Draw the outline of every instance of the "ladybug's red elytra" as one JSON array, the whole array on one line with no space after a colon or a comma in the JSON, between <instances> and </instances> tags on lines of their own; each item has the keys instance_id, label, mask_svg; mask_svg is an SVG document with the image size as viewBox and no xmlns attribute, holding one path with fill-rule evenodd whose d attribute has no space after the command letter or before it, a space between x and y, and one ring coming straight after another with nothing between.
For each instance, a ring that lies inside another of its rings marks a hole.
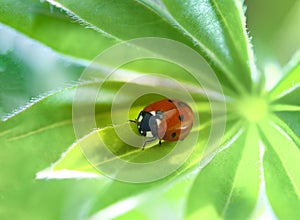
<instances>
[{"instance_id":1,"label":"ladybug's red elytra","mask_svg":"<svg viewBox=\"0 0 300 220\"><path fill-rule=\"evenodd\" d=\"M143 144L142 148L143 150L147 142L151 142L158 139L160 145L162 140L170 142L182 140L188 135L193 125L194 117L193 112L190 106L184 102L180 100L176 99L163 99L147 106L140 112L136 120L129 120L136 123L140 134L148 138Z\"/></svg>"}]
</instances>

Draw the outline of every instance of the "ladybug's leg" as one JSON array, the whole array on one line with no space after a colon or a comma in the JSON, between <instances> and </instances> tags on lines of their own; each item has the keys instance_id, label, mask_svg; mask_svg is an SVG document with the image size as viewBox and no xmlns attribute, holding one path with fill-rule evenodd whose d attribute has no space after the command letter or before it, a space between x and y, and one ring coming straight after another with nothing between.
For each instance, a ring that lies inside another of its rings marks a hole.
<instances>
[{"instance_id":1,"label":"ladybug's leg","mask_svg":"<svg viewBox=\"0 0 300 220\"><path fill-rule=\"evenodd\" d=\"M137 123L137 119L133 120L128 120L128 122Z\"/></svg>"},{"instance_id":2,"label":"ladybug's leg","mask_svg":"<svg viewBox=\"0 0 300 220\"><path fill-rule=\"evenodd\" d=\"M161 140L159 140L159 145L161 145Z\"/></svg>"},{"instance_id":3,"label":"ladybug's leg","mask_svg":"<svg viewBox=\"0 0 300 220\"><path fill-rule=\"evenodd\" d=\"M147 143L152 142L158 138L154 137L151 137L153 138L146 139L143 144L142 147L142 149L143 151Z\"/></svg>"}]
</instances>

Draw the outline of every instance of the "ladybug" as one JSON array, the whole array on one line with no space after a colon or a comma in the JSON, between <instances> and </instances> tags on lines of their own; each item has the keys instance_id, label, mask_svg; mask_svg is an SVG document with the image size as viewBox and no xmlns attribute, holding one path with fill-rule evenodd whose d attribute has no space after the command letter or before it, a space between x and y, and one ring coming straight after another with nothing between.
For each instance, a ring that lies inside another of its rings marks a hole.
<instances>
[{"instance_id":1,"label":"ladybug","mask_svg":"<svg viewBox=\"0 0 300 220\"><path fill-rule=\"evenodd\" d=\"M177 141L182 140L188 135L193 125L194 117L193 112L190 106L184 102L180 100L176 99L163 99L147 106L140 112L136 120L129 120L132 122L136 123L139 133L147 138L142 147L142 151L147 143L158 139L160 145L162 140L169 142Z\"/></svg>"}]
</instances>

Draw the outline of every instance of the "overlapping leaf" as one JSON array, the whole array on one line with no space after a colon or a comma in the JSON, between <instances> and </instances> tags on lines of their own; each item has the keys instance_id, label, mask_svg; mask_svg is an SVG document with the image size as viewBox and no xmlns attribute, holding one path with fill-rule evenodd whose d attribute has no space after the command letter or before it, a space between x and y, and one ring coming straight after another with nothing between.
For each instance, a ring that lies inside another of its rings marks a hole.
<instances>
[{"instance_id":1,"label":"overlapping leaf","mask_svg":"<svg viewBox=\"0 0 300 220\"><path fill-rule=\"evenodd\" d=\"M72 22L65 13L45 2L41 3L41 1L37 0L11 1L9 0L1 0L0 18L0 22L10 26L36 40L64 54L89 60L93 58L101 51L111 46L116 43L113 39L108 38L97 32L91 29L85 28L78 23Z\"/></svg>"}]
</instances>

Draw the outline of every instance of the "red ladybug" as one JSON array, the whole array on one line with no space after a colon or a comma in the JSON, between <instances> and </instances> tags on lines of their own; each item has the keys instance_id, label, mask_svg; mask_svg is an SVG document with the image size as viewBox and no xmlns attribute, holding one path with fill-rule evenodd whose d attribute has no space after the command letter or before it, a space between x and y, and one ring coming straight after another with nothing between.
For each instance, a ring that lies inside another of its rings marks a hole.
<instances>
[{"instance_id":1,"label":"red ladybug","mask_svg":"<svg viewBox=\"0 0 300 220\"><path fill-rule=\"evenodd\" d=\"M189 133L193 125L194 117L193 112L190 106L184 102L180 100L176 99L164 99L153 103L145 107L139 114L137 119L130 121L136 123L140 134L149 138L143 143L142 149L144 149L146 143L158 139L160 145L162 140L170 142L179 140L183 140Z\"/></svg>"}]
</instances>

